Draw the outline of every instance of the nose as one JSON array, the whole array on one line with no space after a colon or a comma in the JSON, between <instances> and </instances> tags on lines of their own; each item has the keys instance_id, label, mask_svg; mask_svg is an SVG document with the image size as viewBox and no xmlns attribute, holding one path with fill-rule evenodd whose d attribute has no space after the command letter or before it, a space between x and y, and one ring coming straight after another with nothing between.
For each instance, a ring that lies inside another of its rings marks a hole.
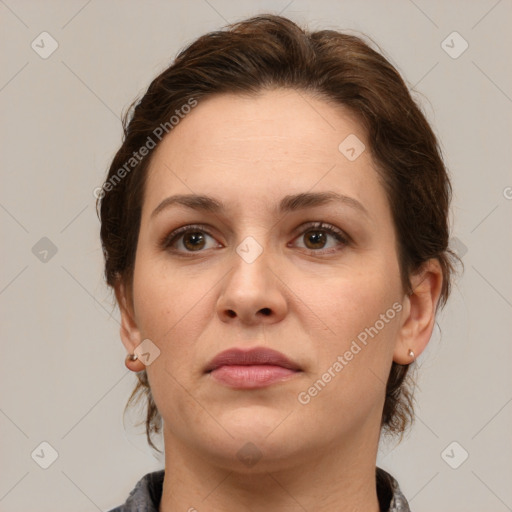
<instances>
[{"instance_id":1,"label":"nose","mask_svg":"<svg viewBox=\"0 0 512 512\"><path fill-rule=\"evenodd\" d=\"M264 250L254 261L246 260L236 252L233 253L233 259L232 268L225 277L223 286L217 304L217 313L223 322L239 322L245 325L254 325L262 323L269 324L278 322L284 318L288 307L286 293L287 288L284 277L279 275L278 266L272 263Z\"/></svg>"}]
</instances>

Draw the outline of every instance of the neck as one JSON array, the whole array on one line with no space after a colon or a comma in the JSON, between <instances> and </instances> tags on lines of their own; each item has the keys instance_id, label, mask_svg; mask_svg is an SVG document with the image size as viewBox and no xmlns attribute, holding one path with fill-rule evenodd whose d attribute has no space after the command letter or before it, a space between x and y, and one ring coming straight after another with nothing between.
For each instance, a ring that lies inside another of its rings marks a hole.
<instances>
[{"instance_id":1,"label":"neck","mask_svg":"<svg viewBox=\"0 0 512 512\"><path fill-rule=\"evenodd\" d=\"M375 473L378 439L366 438L366 443L351 442L341 446L324 446L321 451L317 447L310 453L287 459L286 466L280 460L262 465L263 459L246 471L237 471L230 468L229 464L221 463L217 460L211 460L178 442L164 432L166 461L163 491L159 512L187 511L192 512L230 512L234 510L250 510L254 512L266 512L270 510L289 512L300 510L311 512L379 512ZM233 467L239 466L233 460Z\"/></svg>"}]
</instances>

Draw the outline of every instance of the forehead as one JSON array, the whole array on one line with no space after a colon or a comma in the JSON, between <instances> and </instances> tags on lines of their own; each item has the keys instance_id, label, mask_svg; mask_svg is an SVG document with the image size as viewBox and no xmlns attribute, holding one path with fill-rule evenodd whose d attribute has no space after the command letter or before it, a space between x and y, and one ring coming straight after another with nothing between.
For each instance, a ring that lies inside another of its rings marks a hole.
<instances>
[{"instance_id":1,"label":"forehead","mask_svg":"<svg viewBox=\"0 0 512 512\"><path fill-rule=\"evenodd\" d=\"M173 152L171 146L176 146L171 139L187 137L188 145L180 148L180 157L186 157L200 148L207 149L221 159L223 153L231 159L237 155L243 159L243 149L267 149L273 153L262 152L259 156L260 160L273 159L278 155L293 157L307 155L308 159L318 157L323 160L336 158L339 152L338 147L342 137L355 133L361 138L365 137L362 127L357 121L355 115L345 108L311 96L307 93L288 89L276 89L252 95L219 94L200 100L199 104L175 126L170 134L157 149L157 153L167 150ZM201 159L202 155L194 153L195 159ZM287 153L293 148L293 153Z\"/></svg>"},{"instance_id":2,"label":"forehead","mask_svg":"<svg viewBox=\"0 0 512 512\"><path fill-rule=\"evenodd\" d=\"M339 148L346 140L360 142L359 152L365 143L365 134L361 125L350 111L299 91L278 89L249 96L229 94L216 95L200 101L172 130L161 142L152 158L146 185L143 217L147 217L152 209L170 193L204 194L231 199L239 204L276 203L285 194L319 190L333 190L386 209L385 198L368 150L364 150L355 160L350 160Z\"/></svg>"}]
</instances>

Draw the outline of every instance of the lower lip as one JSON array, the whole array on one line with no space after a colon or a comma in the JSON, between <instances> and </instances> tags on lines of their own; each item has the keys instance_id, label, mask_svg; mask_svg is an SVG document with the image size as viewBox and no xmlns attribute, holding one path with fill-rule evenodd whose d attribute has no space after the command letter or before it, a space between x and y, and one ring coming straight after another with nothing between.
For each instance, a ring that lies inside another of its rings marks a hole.
<instances>
[{"instance_id":1,"label":"lower lip","mask_svg":"<svg viewBox=\"0 0 512 512\"><path fill-rule=\"evenodd\" d=\"M298 372L293 370L273 365L227 365L217 368L209 373L218 381L229 386L241 389L251 389L263 387L281 381L286 380Z\"/></svg>"}]
</instances>

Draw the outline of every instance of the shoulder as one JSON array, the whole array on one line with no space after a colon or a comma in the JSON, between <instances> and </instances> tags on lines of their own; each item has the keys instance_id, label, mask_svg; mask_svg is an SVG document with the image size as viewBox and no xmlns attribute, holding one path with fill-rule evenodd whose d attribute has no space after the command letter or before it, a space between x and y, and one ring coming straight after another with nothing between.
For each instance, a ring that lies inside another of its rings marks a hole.
<instances>
[{"instance_id":1,"label":"shoulder","mask_svg":"<svg viewBox=\"0 0 512 512\"><path fill-rule=\"evenodd\" d=\"M165 470L161 470L148 473L139 480L134 488L130 493L125 503L109 511L110 512L158 512L159 505L161 500Z\"/></svg>"},{"instance_id":2,"label":"shoulder","mask_svg":"<svg viewBox=\"0 0 512 512\"><path fill-rule=\"evenodd\" d=\"M381 512L411 512L409 505L405 497L401 491L398 482L388 473L384 470L378 467L376 468L377 490Z\"/></svg>"}]
</instances>

